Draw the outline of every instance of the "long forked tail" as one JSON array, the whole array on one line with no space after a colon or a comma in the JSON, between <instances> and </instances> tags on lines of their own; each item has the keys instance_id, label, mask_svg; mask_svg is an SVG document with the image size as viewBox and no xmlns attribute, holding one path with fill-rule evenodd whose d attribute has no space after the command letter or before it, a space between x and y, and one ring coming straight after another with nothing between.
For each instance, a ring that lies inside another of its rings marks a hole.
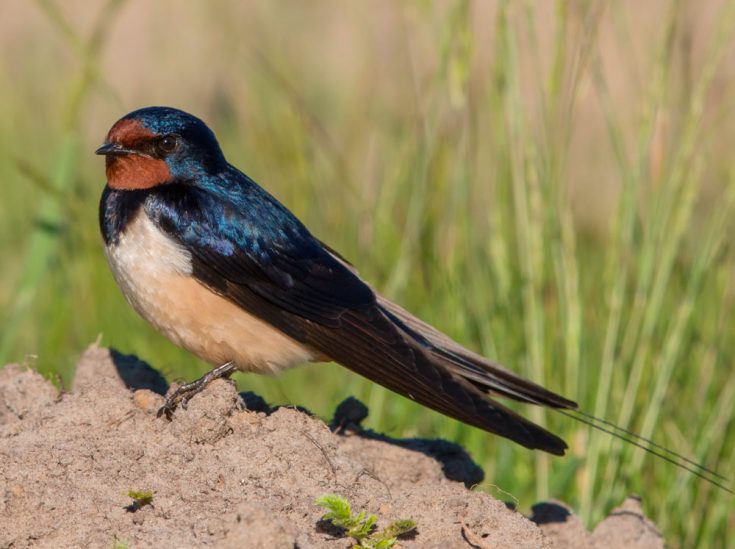
<instances>
[{"instance_id":1,"label":"long forked tail","mask_svg":"<svg viewBox=\"0 0 735 549\"><path fill-rule=\"evenodd\" d=\"M399 306L378 295L378 304L387 316L408 335L413 338L449 370L486 392L492 393L522 402L546 406L565 416L622 440L645 451L650 454L694 475L731 494L735 494L729 486L730 480L713 470L638 434L580 410L576 403L535 384L467 349Z\"/></svg>"},{"instance_id":2,"label":"long forked tail","mask_svg":"<svg viewBox=\"0 0 735 549\"><path fill-rule=\"evenodd\" d=\"M576 403L531 382L471 351L376 292L377 304L386 316L390 319L408 336L412 338L435 358L441 360L447 368L484 391L498 394L518 401L550 407L558 413L633 445L681 469L686 471L731 494L733 490L728 486L730 480L711 469L633 432L618 426L608 421L579 410ZM549 437L558 450L551 453L563 454L566 445L559 439L538 426L538 433ZM335 258L357 275L357 270L345 259L325 245Z\"/></svg>"}]
</instances>

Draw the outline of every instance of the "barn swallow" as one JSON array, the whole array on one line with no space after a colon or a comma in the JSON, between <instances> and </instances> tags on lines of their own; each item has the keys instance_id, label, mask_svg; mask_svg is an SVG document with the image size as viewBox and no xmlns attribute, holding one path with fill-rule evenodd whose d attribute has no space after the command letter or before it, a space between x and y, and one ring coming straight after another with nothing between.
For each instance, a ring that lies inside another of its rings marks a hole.
<instances>
[{"instance_id":1,"label":"barn swallow","mask_svg":"<svg viewBox=\"0 0 735 549\"><path fill-rule=\"evenodd\" d=\"M212 131L199 119L183 111L166 107L147 107L128 114L114 124L96 153L105 156L107 182L100 201L100 221L106 256L115 279L132 307L173 342L216 367L196 382L182 386L168 398L161 411L169 416L179 403L183 405L210 381L237 371L276 374L291 366L311 361L333 361L389 389L459 421L512 440L527 448L563 455L567 446L563 440L491 398L497 396L551 408L575 410L576 403L544 388L467 349L375 291L343 257L313 236L285 206L226 160Z\"/></svg>"}]
</instances>

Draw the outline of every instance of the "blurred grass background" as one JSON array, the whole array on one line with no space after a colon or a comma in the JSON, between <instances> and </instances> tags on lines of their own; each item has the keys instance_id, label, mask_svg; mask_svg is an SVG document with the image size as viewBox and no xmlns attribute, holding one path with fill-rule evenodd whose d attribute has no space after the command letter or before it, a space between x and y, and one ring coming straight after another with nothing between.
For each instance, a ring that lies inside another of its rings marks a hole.
<instances>
[{"instance_id":1,"label":"blurred grass background","mask_svg":"<svg viewBox=\"0 0 735 549\"><path fill-rule=\"evenodd\" d=\"M735 100L734 4L728 1L570 2L340 2L330 1L176 2L0 1L0 251L0 362L24 361L69 383L78 354L101 333L102 343L142 357L174 378L193 379L208 367L156 334L126 305L105 264L97 225L97 204L104 181L103 162L92 154L112 123L130 110L152 104L176 105L205 119L216 132L228 158L290 207L318 236L350 258L381 291L467 345L578 401L583 409L626 426L730 476L735 472L735 251L733 247ZM303 405L326 417L340 400L352 393L370 405L369 426L396 436L444 437L464 444L487 471L483 488L504 499L515 498L524 512L537 499L552 497L570 502L591 525L631 492L642 494L644 507L674 547L725 547L735 528L733 497L646 454L564 418L531 408L523 411L565 437L572 449L563 460L536 454L432 413L332 365L310 365L275 379L240 376L241 384L272 401Z\"/></svg>"}]
</instances>

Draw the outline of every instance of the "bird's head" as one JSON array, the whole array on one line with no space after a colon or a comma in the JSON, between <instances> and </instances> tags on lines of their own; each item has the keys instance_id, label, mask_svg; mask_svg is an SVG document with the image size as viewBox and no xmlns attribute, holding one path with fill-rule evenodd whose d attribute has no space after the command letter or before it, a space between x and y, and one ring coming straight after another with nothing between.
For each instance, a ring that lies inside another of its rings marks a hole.
<instances>
[{"instance_id":1,"label":"bird's head","mask_svg":"<svg viewBox=\"0 0 735 549\"><path fill-rule=\"evenodd\" d=\"M115 189L126 190L145 189L175 181L218 172L227 164L213 133L203 121L183 111L167 107L147 107L128 114L115 123L108 133L103 145L96 150L96 154L106 155L106 173L109 186Z\"/></svg>"}]
</instances>

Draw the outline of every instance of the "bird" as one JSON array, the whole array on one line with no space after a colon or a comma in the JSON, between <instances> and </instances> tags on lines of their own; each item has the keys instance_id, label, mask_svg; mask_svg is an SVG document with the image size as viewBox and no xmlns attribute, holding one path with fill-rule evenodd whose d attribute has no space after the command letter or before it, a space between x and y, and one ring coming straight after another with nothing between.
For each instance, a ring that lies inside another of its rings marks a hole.
<instances>
[{"instance_id":1,"label":"bird","mask_svg":"<svg viewBox=\"0 0 735 549\"><path fill-rule=\"evenodd\" d=\"M199 118L172 107L152 106L133 111L114 123L96 154L105 156L106 183L100 201L99 218L106 257L114 278L134 310L172 341L215 367L203 377L174 391L158 413L170 416L180 403L182 407L211 381L238 371L274 374L301 363L333 361L397 393L452 418L513 441L525 447L563 456L568 445L559 437L495 400L499 396L531 404L574 410L577 404L471 351L378 293L344 257L312 235L300 220L266 190L227 161L212 130Z\"/></svg>"},{"instance_id":2,"label":"bird","mask_svg":"<svg viewBox=\"0 0 735 549\"><path fill-rule=\"evenodd\" d=\"M106 183L100 200L99 219L106 257L114 278L133 309L169 339L213 366L210 372L170 393L157 414L169 418L216 378L226 378L238 371L275 374L302 363L333 361L397 393L452 418L532 449L563 456L568 447L564 440L497 401L497 397L544 406L627 441L732 493L721 481L724 477L643 437L580 410L575 402L555 393L470 350L377 292L344 257L314 236L295 215L257 183L227 161L212 130L197 117L172 107L152 106L133 111L114 123L96 154L105 156Z\"/></svg>"}]
</instances>

